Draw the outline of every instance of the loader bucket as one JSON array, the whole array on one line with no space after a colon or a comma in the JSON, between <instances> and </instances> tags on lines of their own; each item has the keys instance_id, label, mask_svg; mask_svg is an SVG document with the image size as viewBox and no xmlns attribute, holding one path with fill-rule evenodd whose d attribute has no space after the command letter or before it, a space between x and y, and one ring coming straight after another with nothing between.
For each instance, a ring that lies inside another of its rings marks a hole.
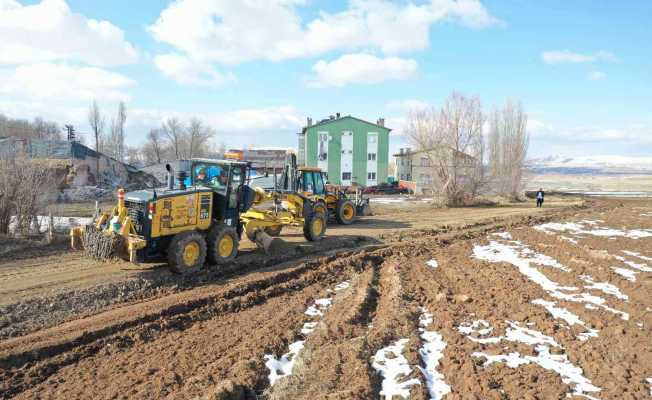
<instances>
[{"instance_id":1,"label":"loader bucket","mask_svg":"<svg viewBox=\"0 0 652 400\"><path fill-rule=\"evenodd\" d=\"M361 216L370 216L372 215L372 211L368 201L365 202L356 206L356 215Z\"/></svg>"}]
</instances>

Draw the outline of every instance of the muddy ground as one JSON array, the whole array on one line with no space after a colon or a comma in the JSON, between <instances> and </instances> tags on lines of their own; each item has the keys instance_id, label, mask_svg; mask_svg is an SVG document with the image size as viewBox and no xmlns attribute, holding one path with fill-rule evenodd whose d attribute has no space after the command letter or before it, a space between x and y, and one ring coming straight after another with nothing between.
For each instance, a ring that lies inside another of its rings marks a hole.
<instances>
[{"instance_id":1,"label":"muddy ground","mask_svg":"<svg viewBox=\"0 0 652 400\"><path fill-rule=\"evenodd\" d=\"M269 259L252 250L240 259L242 263L224 271L207 270L199 276L175 282L163 268L134 272L109 264L104 275L109 283L97 285L97 278L68 280L75 291L58 291L58 300L46 291L66 286L61 279L42 292L28 284L18 302L6 301L3 311L5 337L0 343L0 398L53 398L370 399L393 394L416 399L555 399L560 398L637 399L650 396L652 372L652 204L642 201L599 201L583 206L514 211L492 216L491 210L471 209L453 225L450 214L417 213L418 204L384 212L382 206L370 221L407 226L375 229L373 235L361 235L366 223L330 231L331 238L316 247ZM46 257L20 258L0 264L0 270L15 267L14 277L55 264L64 276L72 259L83 276L85 262L77 253L55 253ZM137 280L145 281L140 288L121 288ZM10 293L6 283L5 298L21 295L20 289ZM58 322L48 323L46 314ZM21 303L25 309L10 309Z\"/></svg>"}]
</instances>

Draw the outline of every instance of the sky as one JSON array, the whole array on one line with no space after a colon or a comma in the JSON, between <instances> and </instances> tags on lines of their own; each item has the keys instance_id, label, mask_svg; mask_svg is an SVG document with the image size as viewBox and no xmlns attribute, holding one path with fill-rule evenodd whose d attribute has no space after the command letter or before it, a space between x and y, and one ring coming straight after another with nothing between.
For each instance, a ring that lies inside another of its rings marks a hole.
<instances>
[{"instance_id":1,"label":"sky","mask_svg":"<svg viewBox=\"0 0 652 400\"><path fill-rule=\"evenodd\" d=\"M87 111L94 98L109 119L121 100L127 102L127 144L142 144L148 131L172 116L186 121L197 116L216 130L215 142L232 148L272 146L296 147L297 135L307 118L320 119L338 112L373 121L383 117L392 131L390 150L409 146L403 131L407 113L414 109L439 106L453 90L480 98L486 114L510 100L521 101L528 114L531 158L553 155L581 156L602 155L643 156L652 154L652 2L647 0L619 2L608 0L482 0L183 0L171 1L93 0L0 1L0 113L11 117L32 119L38 115L62 124L72 123L80 133L88 133Z\"/></svg>"}]
</instances>

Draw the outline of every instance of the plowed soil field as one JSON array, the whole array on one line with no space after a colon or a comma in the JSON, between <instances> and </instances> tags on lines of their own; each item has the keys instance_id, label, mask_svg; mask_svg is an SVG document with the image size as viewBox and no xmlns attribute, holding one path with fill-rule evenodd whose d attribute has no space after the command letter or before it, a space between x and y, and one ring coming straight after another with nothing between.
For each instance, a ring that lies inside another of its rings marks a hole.
<instances>
[{"instance_id":1,"label":"plowed soil field","mask_svg":"<svg viewBox=\"0 0 652 400\"><path fill-rule=\"evenodd\" d=\"M647 201L597 201L589 208L568 208L535 215L509 216L464 225L388 231L345 248L338 246L281 260L250 260L237 271L223 271L219 282L206 278L178 283L184 290L136 299L79 312L62 323L36 330L25 327L0 342L0 398L41 399L365 399L388 398L435 399L636 399L649 398L652 385L652 207Z\"/></svg>"}]
</instances>

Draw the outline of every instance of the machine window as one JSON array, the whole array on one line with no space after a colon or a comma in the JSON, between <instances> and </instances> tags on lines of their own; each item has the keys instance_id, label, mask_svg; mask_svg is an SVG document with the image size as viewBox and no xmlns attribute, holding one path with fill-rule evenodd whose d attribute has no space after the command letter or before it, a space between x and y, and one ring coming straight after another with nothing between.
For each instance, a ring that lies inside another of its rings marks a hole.
<instances>
[{"instance_id":1,"label":"machine window","mask_svg":"<svg viewBox=\"0 0 652 400\"><path fill-rule=\"evenodd\" d=\"M315 188L314 193L318 195L321 195L325 194L325 188L322 174L320 173L316 173L314 174L315 180Z\"/></svg>"},{"instance_id":2,"label":"machine window","mask_svg":"<svg viewBox=\"0 0 652 400\"><path fill-rule=\"evenodd\" d=\"M218 165L209 165L200 163L195 165L193 169L194 185L201 185L209 187L221 192L225 192L227 187L228 179L228 168Z\"/></svg>"},{"instance_id":3,"label":"machine window","mask_svg":"<svg viewBox=\"0 0 652 400\"><path fill-rule=\"evenodd\" d=\"M315 187L313 179L313 173L311 172L305 172L301 175L303 175L303 191L307 192L311 192L314 193Z\"/></svg>"}]
</instances>

